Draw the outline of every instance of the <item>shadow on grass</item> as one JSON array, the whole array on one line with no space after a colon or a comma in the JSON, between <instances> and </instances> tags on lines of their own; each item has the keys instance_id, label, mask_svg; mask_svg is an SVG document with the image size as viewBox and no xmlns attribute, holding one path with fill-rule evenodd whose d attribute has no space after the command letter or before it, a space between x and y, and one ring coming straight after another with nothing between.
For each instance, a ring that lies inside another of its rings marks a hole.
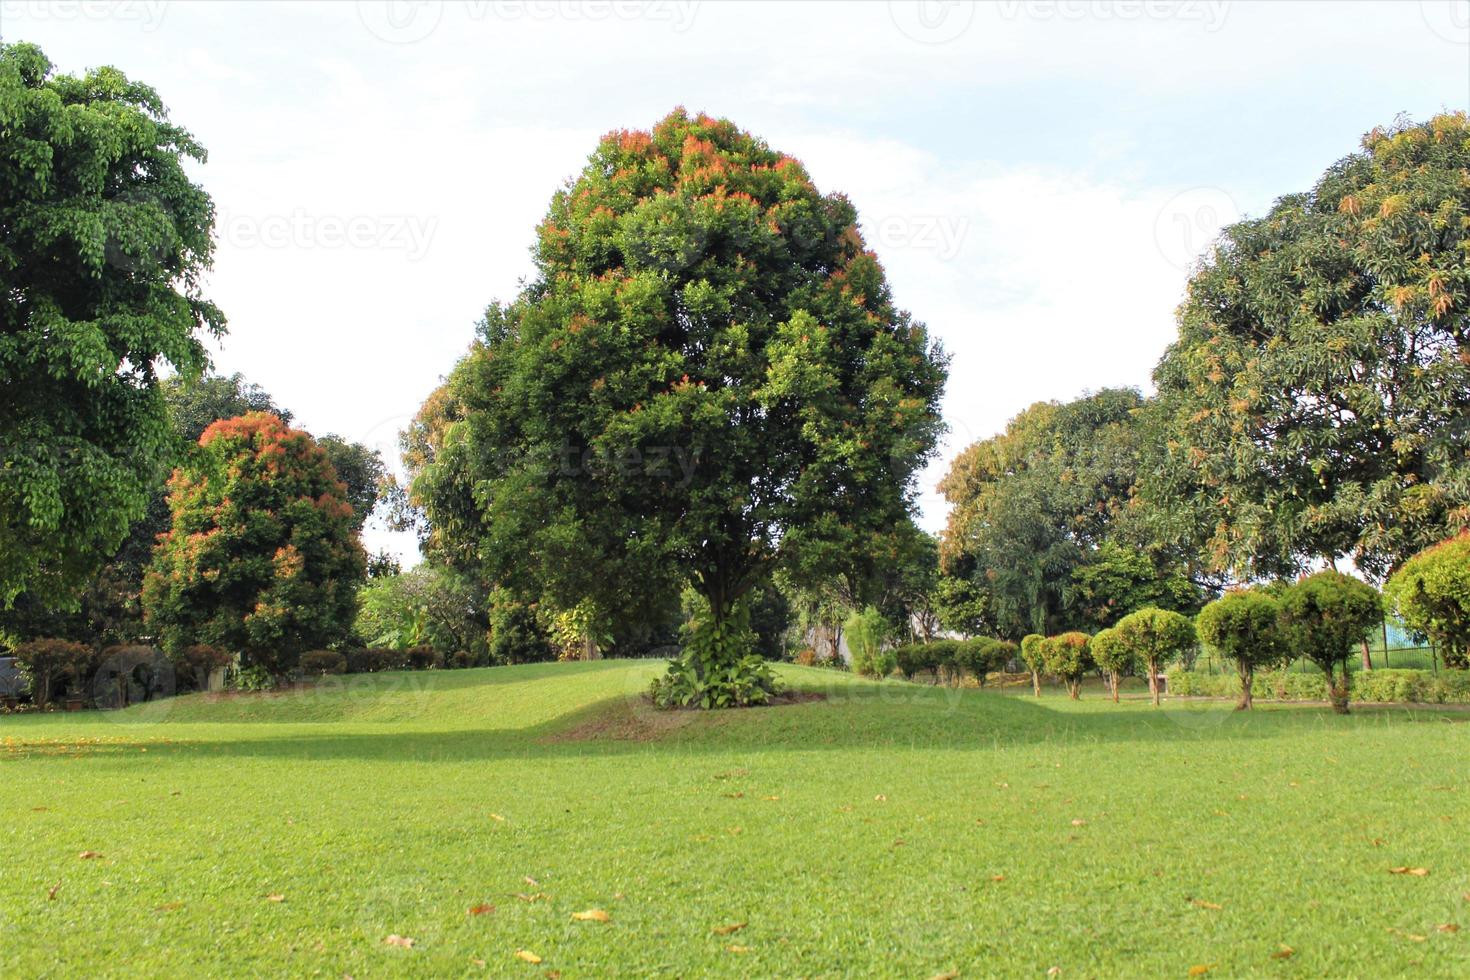
<instances>
[{"instance_id":1,"label":"shadow on grass","mask_svg":"<svg viewBox=\"0 0 1470 980\"><path fill-rule=\"evenodd\" d=\"M1066 745L1239 740L1278 737L1295 732L1370 728L1443 719L1443 712L1406 709L1362 709L1345 718L1315 707L1263 706L1245 714L1220 703L1112 704L1099 700L1078 702L895 682L871 683L836 674L829 680L806 671L793 677L795 689L822 693L824 698L795 704L717 712L658 712L638 693L604 696L523 727L476 727L472 716L460 727L426 729L345 721L345 731L300 731L314 723L281 722L279 727L259 726L260 737L236 737L236 732L201 733L160 725L156 734L168 737L159 755L274 759L447 762L635 756L653 753L673 757L752 751L798 752L866 748L945 750L995 749L1053 742ZM116 745L106 741L88 745L87 756L105 756L136 751L137 733L119 725ZM550 674L528 671L513 679L542 679ZM492 699L481 710L494 710Z\"/></svg>"}]
</instances>

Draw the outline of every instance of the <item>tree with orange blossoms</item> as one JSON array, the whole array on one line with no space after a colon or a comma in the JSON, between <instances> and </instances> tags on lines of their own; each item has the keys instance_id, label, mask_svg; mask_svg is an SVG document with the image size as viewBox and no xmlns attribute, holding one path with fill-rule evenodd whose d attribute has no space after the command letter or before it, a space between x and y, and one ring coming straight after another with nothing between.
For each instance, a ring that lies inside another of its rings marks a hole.
<instances>
[{"instance_id":1,"label":"tree with orange blossoms","mask_svg":"<svg viewBox=\"0 0 1470 980\"><path fill-rule=\"evenodd\" d=\"M214 423L202 434L199 451L169 481L172 529L160 537L142 590L146 614L169 650L201 642L241 654L243 665L263 667L277 677L291 670L304 650L326 647L345 636L354 619L356 589L365 576L365 557L346 490L325 451L306 432L291 429L275 414L253 412Z\"/></svg>"}]
</instances>

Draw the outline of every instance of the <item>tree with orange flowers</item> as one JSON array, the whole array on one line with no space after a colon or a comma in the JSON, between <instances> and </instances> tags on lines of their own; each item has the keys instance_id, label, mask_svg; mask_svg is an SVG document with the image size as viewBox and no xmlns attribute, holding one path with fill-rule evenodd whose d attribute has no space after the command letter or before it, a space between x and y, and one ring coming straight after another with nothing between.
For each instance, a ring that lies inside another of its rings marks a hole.
<instances>
[{"instance_id":1,"label":"tree with orange flowers","mask_svg":"<svg viewBox=\"0 0 1470 980\"><path fill-rule=\"evenodd\" d=\"M253 412L209 425L187 464L175 472L168 486L172 528L160 537L142 590L146 615L169 650L203 642L240 654L244 665L264 668L277 678L293 668L304 650L326 647L344 637L354 619L356 589L365 576L365 557L346 490L326 453L307 432L289 428L277 415Z\"/></svg>"},{"instance_id":2,"label":"tree with orange flowers","mask_svg":"<svg viewBox=\"0 0 1470 980\"><path fill-rule=\"evenodd\" d=\"M711 706L761 700L767 686L749 657L748 597L778 569L827 572L912 513L916 471L935 449L946 361L924 327L896 306L880 262L862 239L854 206L840 194L819 192L802 164L725 120L676 110L648 132L617 132L603 138L581 173L553 198L535 245L537 275L513 303L490 308L479 342L449 381L460 415L445 437L474 489L476 549L494 580L543 596L559 609L590 608L600 616L628 607L656 587L688 580L703 599L696 627L659 700Z\"/></svg>"}]
</instances>

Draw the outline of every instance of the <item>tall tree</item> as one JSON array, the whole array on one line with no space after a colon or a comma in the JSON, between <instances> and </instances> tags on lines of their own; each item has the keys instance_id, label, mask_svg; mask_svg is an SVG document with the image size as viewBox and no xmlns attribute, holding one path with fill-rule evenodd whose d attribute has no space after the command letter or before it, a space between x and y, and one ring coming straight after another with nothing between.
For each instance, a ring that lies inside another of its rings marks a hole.
<instances>
[{"instance_id":1,"label":"tall tree","mask_svg":"<svg viewBox=\"0 0 1470 980\"><path fill-rule=\"evenodd\" d=\"M1148 437L1142 396L1132 389L1106 389L1066 404L1036 403L1011 420L1003 434L970 445L955 460L940 487L952 507L940 547L945 579L941 589L947 625L971 632L993 632L1017 641L1029 633L1053 635L1066 630L1110 625L1131 611L1154 603L1187 609L1198 605L1200 589L1188 576L1188 566L1174 554L1151 544L1136 492L1141 450Z\"/></svg>"},{"instance_id":2,"label":"tall tree","mask_svg":"<svg viewBox=\"0 0 1470 980\"><path fill-rule=\"evenodd\" d=\"M343 639L351 628L356 611L355 592L365 576L366 560L357 532L353 509L325 451L306 432L290 429L273 414L253 413L211 424L200 439L199 450L170 480L171 530L161 538L143 586L146 613L170 650L202 642L241 654L245 662L279 675L293 667L301 652Z\"/></svg>"},{"instance_id":3,"label":"tall tree","mask_svg":"<svg viewBox=\"0 0 1470 980\"><path fill-rule=\"evenodd\" d=\"M893 305L881 265L863 243L853 206L842 196L820 194L801 164L725 121L677 110L648 132L617 132L603 139L580 174L556 195L538 232L535 279L512 304L491 309L479 346L454 379L481 518L480 549L499 580L534 568L540 587L566 609L587 600L607 609L626 603L630 584L669 574L687 575L709 604L708 627L720 633L750 590L799 556L863 538L904 519L912 510L913 474L935 445L945 361L923 327ZM746 639L687 666L697 687L742 657Z\"/></svg>"},{"instance_id":4,"label":"tall tree","mask_svg":"<svg viewBox=\"0 0 1470 980\"><path fill-rule=\"evenodd\" d=\"M173 461L174 443L159 378L164 362L190 377L208 363L201 338L224 332L224 316L201 295L200 281L212 258L213 203L185 172L185 160L204 161L205 151L187 131L171 123L156 92L108 67L77 77L58 74L38 47L0 44L0 273L6 283L0 309L0 605L8 606L22 592L37 606L69 605L146 509L151 489Z\"/></svg>"},{"instance_id":5,"label":"tall tree","mask_svg":"<svg viewBox=\"0 0 1470 980\"><path fill-rule=\"evenodd\" d=\"M1154 372L1167 431L1157 469L1144 492L1179 516L1174 525L1222 570L1244 577L1290 574L1314 562L1350 558L1363 571L1379 576L1417 550L1470 525L1470 184L1470 119L1462 112L1375 130L1363 139L1363 150L1331 166L1310 192L1283 197L1266 216L1230 225L1193 279L1179 313L1179 335Z\"/></svg>"}]
</instances>

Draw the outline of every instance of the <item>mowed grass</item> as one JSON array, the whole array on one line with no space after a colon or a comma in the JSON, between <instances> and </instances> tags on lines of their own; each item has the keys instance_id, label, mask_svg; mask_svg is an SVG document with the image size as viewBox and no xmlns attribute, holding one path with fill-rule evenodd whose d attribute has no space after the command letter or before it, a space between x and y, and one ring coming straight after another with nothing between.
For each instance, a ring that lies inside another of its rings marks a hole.
<instances>
[{"instance_id":1,"label":"mowed grass","mask_svg":"<svg viewBox=\"0 0 1470 980\"><path fill-rule=\"evenodd\" d=\"M0 880L0 975L607 976L615 975L994 976L1178 976L1209 966L1208 976L1470 976L1469 714L1366 708L1345 719L1320 708L1260 706L1247 716L1218 703L1122 704L862 681L819 669L783 668L785 680L826 700L710 715L650 712L639 698L657 663L607 662L346 678L311 690L213 700L200 696L113 712L0 718L0 819L7 848ZM608 923L573 919L591 908L608 912ZM384 944L389 935L413 938L412 949Z\"/></svg>"}]
</instances>

